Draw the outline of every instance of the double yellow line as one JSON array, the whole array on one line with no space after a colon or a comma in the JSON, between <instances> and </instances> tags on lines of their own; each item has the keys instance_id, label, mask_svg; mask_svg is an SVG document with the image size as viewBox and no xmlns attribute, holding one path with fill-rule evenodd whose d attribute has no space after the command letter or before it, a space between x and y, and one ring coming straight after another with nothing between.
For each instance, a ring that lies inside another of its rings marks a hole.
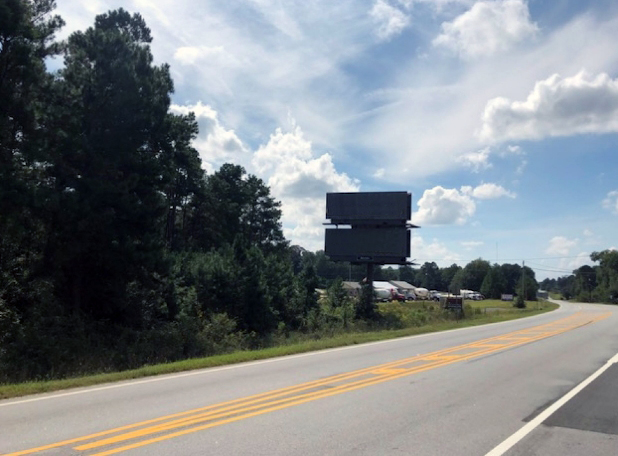
<instances>
[{"instance_id":1,"label":"double yellow line","mask_svg":"<svg viewBox=\"0 0 618 456\"><path fill-rule=\"evenodd\" d=\"M94 450L98 456L110 455L259 415L388 381L492 353L556 335L608 317L611 313L591 315L580 312L569 317L550 323L426 354L416 356L271 391L124 426L92 434L13 453L9 456L25 455L60 447L73 446L73 450L90 453Z\"/></svg>"}]
</instances>

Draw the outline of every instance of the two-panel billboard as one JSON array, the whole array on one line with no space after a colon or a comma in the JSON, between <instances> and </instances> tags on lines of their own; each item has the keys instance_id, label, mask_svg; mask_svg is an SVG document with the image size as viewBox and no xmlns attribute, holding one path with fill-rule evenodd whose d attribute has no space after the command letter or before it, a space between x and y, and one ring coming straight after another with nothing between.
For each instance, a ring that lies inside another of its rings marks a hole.
<instances>
[{"instance_id":1,"label":"two-panel billboard","mask_svg":"<svg viewBox=\"0 0 618 456\"><path fill-rule=\"evenodd\" d=\"M325 253L334 261L348 261L354 263L393 264L405 264L410 254L410 234L408 221L411 217L411 194L406 192L366 192L362 193L327 193L326 216L333 225L350 225L346 228L326 229L325 238Z\"/></svg>"}]
</instances>

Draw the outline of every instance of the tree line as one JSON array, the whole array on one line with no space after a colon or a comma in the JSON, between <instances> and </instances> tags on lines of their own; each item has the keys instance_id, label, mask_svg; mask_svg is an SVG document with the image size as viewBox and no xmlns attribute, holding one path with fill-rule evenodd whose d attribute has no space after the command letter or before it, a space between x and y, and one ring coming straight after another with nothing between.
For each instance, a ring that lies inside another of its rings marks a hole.
<instances>
[{"instance_id":1,"label":"tree line","mask_svg":"<svg viewBox=\"0 0 618 456\"><path fill-rule=\"evenodd\" d=\"M97 16L94 25L59 42L54 37L65 22L55 14L53 0L0 0L0 380L20 380L68 375L80 372L132 367L149 362L166 361L216 352L226 347L258 345L279 327L301 329L309 312L317 307L315 273L309 263L294 269L292 250L282 234L280 205L264 182L235 164L226 164L211 175L204 174L198 152L191 146L199 130L194 114L177 115L170 112L170 98L174 88L168 64L154 65L150 45L153 36L142 17L120 9ZM47 64L55 59L65 62L59 71L47 72Z\"/></svg>"},{"instance_id":2,"label":"tree line","mask_svg":"<svg viewBox=\"0 0 618 456\"><path fill-rule=\"evenodd\" d=\"M526 266L522 267L518 264L493 264L480 258L470 262L464 267L454 264L441 268L434 262L424 262L418 269L410 266L395 267L376 267L375 280L382 280L387 281L396 280L405 281L415 286L444 292L459 293L462 288L481 292L486 298L500 299L502 294L525 295L525 300L536 300L537 292L539 287L534 270ZM322 250L315 253L308 252L305 254L313 257L319 285L324 288L328 287L333 279L338 277L357 282L363 281L366 275L366 267L362 265L352 265L348 263L335 263L329 260Z\"/></svg>"},{"instance_id":3,"label":"tree line","mask_svg":"<svg viewBox=\"0 0 618 456\"><path fill-rule=\"evenodd\" d=\"M605 250L600 252L593 252L590 256L591 261L598 264L592 266L584 265L574 270L572 274L567 275L554 279L545 279L540 284L543 289L558 293L565 299L575 299L580 302L593 302L618 303L618 250Z\"/></svg>"}]
</instances>

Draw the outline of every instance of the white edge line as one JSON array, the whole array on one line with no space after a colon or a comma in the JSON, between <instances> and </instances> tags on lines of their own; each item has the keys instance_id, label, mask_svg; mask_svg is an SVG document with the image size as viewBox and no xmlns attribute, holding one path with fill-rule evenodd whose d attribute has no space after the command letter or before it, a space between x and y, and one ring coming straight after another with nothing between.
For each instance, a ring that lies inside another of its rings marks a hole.
<instances>
[{"instance_id":1,"label":"white edge line","mask_svg":"<svg viewBox=\"0 0 618 456\"><path fill-rule=\"evenodd\" d=\"M369 346L403 341L411 339L435 336L442 334L516 322L529 319L551 315L552 312L526 317L518 319L467 327L403 337L346 346L291 355L282 356L261 360L245 362L219 367L207 368L201 368L187 372L172 374L167 374L153 376L142 380L129 380L98 387L86 387L67 392L54 394L52 393L20 400L13 401L9 400L0 402L0 407L15 405L43 400L59 398L75 395L101 391L111 389L179 378L210 373L251 366L323 354ZM562 303L555 303L561 306L554 311L559 311L562 307Z\"/></svg>"},{"instance_id":2,"label":"white edge line","mask_svg":"<svg viewBox=\"0 0 618 456\"><path fill-rule=\"evenodd\" d=\"M504 454L538 426L558 410L614 364L618 362L618 354L616 354L604 365L553 404L536 417L521 428L486 454L486 456L500 456Z\"/></svg>"}]
</instances>

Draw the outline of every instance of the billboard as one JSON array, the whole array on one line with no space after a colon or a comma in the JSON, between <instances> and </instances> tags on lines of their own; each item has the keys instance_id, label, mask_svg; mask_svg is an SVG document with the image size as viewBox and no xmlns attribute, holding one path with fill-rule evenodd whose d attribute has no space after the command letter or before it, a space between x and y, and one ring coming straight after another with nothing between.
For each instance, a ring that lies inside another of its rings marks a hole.
<instances>
[{"instance_id":1,"label":"billboard","mask_svg":"<svg viewBox=\"0 0 618 456\"><path fill-rule=\"evenodd\" d=\"M355 193L326 193L326 218L330 220L332 224L343 224L355 226L366 225L405 225L407 221L411 219L411 194L407 192L359 192Z\"/></svg>"},{"instance_id":2,"label":"billboard","mask_svg":"<svg viewBox=\"0 0 618 456\"><path fill-rule=\"evenodd\" d=\"M405 264L410 254L410 231L404 226L399 227L386 227L378 229L372 228L330 229L325 230L325 253L334 261L348 261L354 263L399 264Z\"/></svg>"}]
</instances>

